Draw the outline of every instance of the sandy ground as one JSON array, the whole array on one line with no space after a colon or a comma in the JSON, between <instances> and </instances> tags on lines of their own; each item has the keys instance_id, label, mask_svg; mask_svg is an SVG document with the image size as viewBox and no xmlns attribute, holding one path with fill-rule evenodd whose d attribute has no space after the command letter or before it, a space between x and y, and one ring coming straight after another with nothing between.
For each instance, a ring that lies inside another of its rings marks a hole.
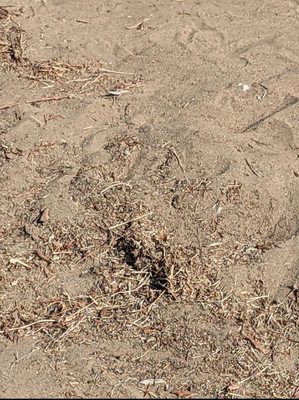
<instances>
[{"instance_id":1,"label":"sandy ground","mask_svg":"<svg viewBox=\"0 0 299 400\"><path fill-rule=\"evenodd\" d=\"M0 397L190 398L195 397L234 398L299 397L298 347L299 173L299 50L299 1L267 0L178 1L11 0L8 7L0 6L0 35L1 63L0 86L0 261Z\"/></svg>"}]
</instances>

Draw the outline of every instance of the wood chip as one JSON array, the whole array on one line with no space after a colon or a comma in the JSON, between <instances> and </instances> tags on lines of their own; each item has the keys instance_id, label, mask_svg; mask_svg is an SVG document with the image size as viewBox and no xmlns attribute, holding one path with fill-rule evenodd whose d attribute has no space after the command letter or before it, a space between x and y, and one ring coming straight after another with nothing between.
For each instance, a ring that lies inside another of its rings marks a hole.
<instances>
[{"instance_id":1,"label":"wood chip","mask_svg":"<svg viewBox=\"0 0 299 400\"><path fill-rule=\"evenodd\" d=\"M39 224L40 223L44 223L48 221L49 219L49 209L46 207L41 213L38 219Z\"/></svg>"},{"instance_id":2,"label":"wood chip","mask_svg":"<svg viewBox=\"0 0 299 400\"><path fill-rule=\"evenodd\" d=\"M160 235L160 240L164 242L168 241L167 240L167 235L164 229L161 229L160 233L159 237Z\"/></svg>"}]
</instances>

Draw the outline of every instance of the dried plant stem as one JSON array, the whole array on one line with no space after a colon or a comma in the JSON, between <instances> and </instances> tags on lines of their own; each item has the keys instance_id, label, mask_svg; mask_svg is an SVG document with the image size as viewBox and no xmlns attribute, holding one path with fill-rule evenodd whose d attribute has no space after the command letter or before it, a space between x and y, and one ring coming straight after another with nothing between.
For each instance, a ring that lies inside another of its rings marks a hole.
<instances>
[{"instance_id":1,"label":"dried plant stem","mask_svg":"<svg viewBox=\"0 0 299 400\"><path fill-rule=\"evenodd\" d=\"M137 221L147 217L148 216L152 215L152 212L148 212L150 213L147 213L143 215L132 219L115 225L108 228L109 230L113 230L114 229L125 225L129 223Z\"/></svg>"},{"instance_id":2,"label":"dried plant stem","mask_svg":"<svg viewBox=\"0 0 299 400\"><path fill-rule=\"evenodd\" d=\"M54 101L59 101L65 99L70 99L74 97L73 95L65 95L63 96L57 96L49 97L33 100L29 100L22 102L11 103L0 107L0 110L2 110L10 108L19 106L25 104L32 104L45 102Z\"/></svg>"},{"instance_id":3,"label":"dried plant stem","mask_svg":"<svg viewBox=\"0 0 299 400\"><path fill-rule=\"evenodd\" d=\"M35 325L42 323L46 323L57 322L56 320L52 319L45 319L43 320L39 320L26 325L18 326L20 327L9 328L8 330L9 332L13 331L17 331L22 330ZM6 331L0 331L0 333L4 333Z\"/></svg>"}]
</instances>

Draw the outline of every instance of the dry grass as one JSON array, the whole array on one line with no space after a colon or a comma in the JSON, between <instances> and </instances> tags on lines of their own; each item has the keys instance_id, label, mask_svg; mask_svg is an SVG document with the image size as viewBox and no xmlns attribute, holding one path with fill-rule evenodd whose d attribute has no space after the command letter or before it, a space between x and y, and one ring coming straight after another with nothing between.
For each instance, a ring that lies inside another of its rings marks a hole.
<instances>
[{"instance_id":1,"label":"dry grass","mask_svg":"<svg viewBox=\"0 0 299 400\"><path fill-rule=\"evenodd\" d=\"M30 59L26 54L26 34L14 19L22 14L22 10L18 10L12 7L2 7L0 9L0 43L1 55L0 57L2 70L7 73L15 73L20 78L31 80L36 85L42 85L43 88L51 89L53 93L60 92L76 94L99 92L103 95L108 94L110 90L130 89L141 86L144 82L141 76L131 73L115 71L106 69L101 61L95 61L83 63L71 63L58 59L46 60L38 62Z\"/></svg>"},{"instance_id":2,"label":"dry grass","mask_svg":"<svg viewBox=\"0 0 299 400\"><path fill-rule=\"evenodd\" d=\"M51 218L43 223L38 222L40 213L35 191L28 201L31 211L25 213L19 209L22 225L5 233L1 244L5 251L2 256L2 282L1 333L12 340L19 340L28 335L38 336L45 349L63 350L71 342L85 342L95 336L121 338L131 331L143 338L144 334L152 336L157 350L170 349L179 357L191 356L195 359L201 354L200 363L204 372L221 377L222 390L213 386L205 389L213 392L218 391L218 397L232 398L245 394L264 393L268 395L291 396L298 383L298 373L289 374L274 361L298 348L297 337L299 310L295 291L281 302L269 297L263 281L257 281L250 292L238 294L224 289L218 272L220 267L214 247L184 246L161 233L162 219L150 211L140 199L140 188L115 181L111 172L115 164L111 163L110 170L82 168L71 182L69 190L75 200L83 206L84 211L72 221L51 222ZM160 313L164 306L172 304L191 304L202 309L203 315L208 316L209 326L217 326L225 322L238 329L221 343L213 331L191 330L192 321L188 320L166 322ZM72 295L57 283L64 273L90 277L92 284L79 295ZM26 294L22 303L9 301L5 297L26 289ZM24 243L22 255L10 253L13 243L21 239ZM114 163L124 164L126 160L119 156ZM196 390L191 384L180 389ZM197 344L204 340L206 344L199 350ZM236 254L231 254L231 263L236 262ZM154 342L150 342L148 349L152 348Z\"/></svg>"},{"instance_id":3,"label":"dry grass","mask_svg":"<svg viewBox=\"0 0 299 400\"><path fill-rule=\"evenodd\" d=\"M270 297L265 288L266 282L254 281L251 292L237 293L225 290L219 275L225 259L228 266L240 263L246 253L246 262L252 267L261 259L265 248L254 247L254 252L249 254L245 245L236 249L233 244L224 254L213 245L212 239L216 222L202 216L201 227L211 241L209 245L200 243L183 245L165 232L163 216L156 214L141 198L142 187L133 186L116 178L128 164L131 156L143 144L134 136L116 136L106 147L112 158L109 165L95 168L82 167L67 189L68 194L81 206L82 212L71 220L51 221L40 222L40 187L33 187L23 198L13 199L14 223L2 229L0 242L2 267L0 275L1 291L0 332L9 339L16 341L30 335L37 336L45 349L63 350L71 342L83 343L95 337L123 338L133 333L144 343L146 355L154 346L157 351L171 350L180 359L181 365L155 366L169 378L174 368L189 368L189 357L195 361L198 357L197 372L209 377L201 388L201 393L213 393L221 398L256 397L262 393L266 396L293 396L299 385L299 374L279 366L279 361L286 355L292 357L298 349L298 330L299 310L296 289L282 301ZM142 83L139 78L133 77L127 80L116 80L102 70L102 64L75 65L56 60L35 63L26 58L24 47L24 33L12 20L18 14L9 8L0 7L2 69L44 85L62 86L67 93L78 87L81 91L93 90L97 87L132 87ZM168 195L167 184L175 161L185 171L178 156L172 149L164 148L158 168L149 180L160 197ZM194 325L187 315L167 322L163 315L163 306L186 304L201 310L201 314L209 323L210 329L200 326L194 330ZM209 179L205 178L198 182L181 181L176 184L188 195L189 209L196 214L196 201L202 201L209 188ZM71 294L59 281L66 274L84 280L88 277L88 284L77 294ZM221 190L228 202L239 201L240 184L236 182ZM51 148L45 147L32 156L49 180L49 171L42 161L43 153L52 152ZM179 397L187 397L198 390L190 379L177 392ZM147 397L169 396L167 389L148 388L143 391ZM219 341L213 329L225 324L235 328ZM0 155L4 163L13 150L3 142ZM143 367L150 374L154 367L145 356Z\"/></svg>"}]
</instances>

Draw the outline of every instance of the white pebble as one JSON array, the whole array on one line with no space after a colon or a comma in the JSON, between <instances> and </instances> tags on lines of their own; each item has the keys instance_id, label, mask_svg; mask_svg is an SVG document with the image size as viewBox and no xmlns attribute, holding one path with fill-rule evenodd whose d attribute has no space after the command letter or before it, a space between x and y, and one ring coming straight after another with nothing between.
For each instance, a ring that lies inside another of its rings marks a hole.
<instances>
[{"instance_id":1,"label":"white pebble","mask_svg":"<svg viewBox=\"0 0 299 400\"><path fill-rule=\"evenodd\" d=\"M246 84L240 83L239 82L238 87L244 92L246 92L250 90L250 86Z\"/></svg>"}]
</instances>

